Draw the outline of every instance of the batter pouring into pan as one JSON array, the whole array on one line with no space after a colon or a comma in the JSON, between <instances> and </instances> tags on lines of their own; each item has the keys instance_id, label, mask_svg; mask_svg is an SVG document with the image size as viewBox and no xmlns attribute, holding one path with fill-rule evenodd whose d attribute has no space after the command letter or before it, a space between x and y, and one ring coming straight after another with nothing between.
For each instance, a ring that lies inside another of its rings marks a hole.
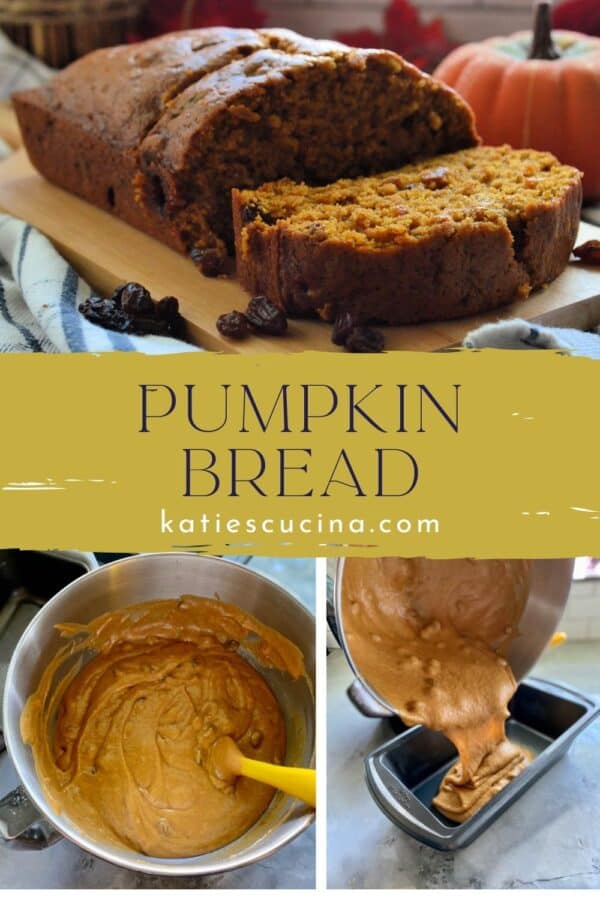
<instances>
[{"instance_id":1,"label":"batter pouring into pan","mask_svg":"<svg viewBox=\"0 0 600 900\"><path fill-rule=\"evenodd\" d=\"M342 610L344 630L351 657L365 681L410 725L421 724L445 734L457 748L460 759L445 776L433 804L448 818L463 823L523 770L530 760L526 752L506 739L505 728L509 702L518 684L504 655L518 634L518 625L527 601L531 564L524 560L441 560L382 558L378 559L346 559L343 577Z\"/></svg>"}]
</instances>

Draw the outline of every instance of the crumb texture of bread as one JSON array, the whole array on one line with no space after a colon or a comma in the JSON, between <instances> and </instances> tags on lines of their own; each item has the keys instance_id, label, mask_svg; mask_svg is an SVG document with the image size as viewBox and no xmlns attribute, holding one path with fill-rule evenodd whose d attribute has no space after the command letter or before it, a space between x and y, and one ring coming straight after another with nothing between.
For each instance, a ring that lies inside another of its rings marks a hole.
<instances>
[{"instance_id":1,"label":"crumb texture of bread","mask_svg":"<svg viewBox=\"0 0 600 900\"><path fill-rule=\"evenodd\" d=\"M438 156L377 175L340 180L320 188L283 179L252 190L233 191L234 219L238 276L243 286L253 294L264 294L292 315L315 315L332 321L341 313L349 313L359 322L377 321L395 325L463 317L480 313L524 298L559 275L567 263L576 238L581 206L581 175L576 169L559 163L550 153L481 146Z\"/></svg>"},{"instance_id":2,"label":"crumb texture of bread","mask_svg":"<svg viewBox=\"0 0 600 900\"><path fill-rule=\"evenodd\" d=\"M72 64L42 88L16 93L14 102L25 145L33 165L49 180L129 222L183 253L214 247L223 253L233 250L231 188L252 188L284 177L314 185L383 171L417 159L476 145L478 141L470 108L451 90L387 50L357 50L334 42L312 40L283 29L246 30L217 27L175 33L137 44L99 50Z\"/></svg>"}]
</instances>

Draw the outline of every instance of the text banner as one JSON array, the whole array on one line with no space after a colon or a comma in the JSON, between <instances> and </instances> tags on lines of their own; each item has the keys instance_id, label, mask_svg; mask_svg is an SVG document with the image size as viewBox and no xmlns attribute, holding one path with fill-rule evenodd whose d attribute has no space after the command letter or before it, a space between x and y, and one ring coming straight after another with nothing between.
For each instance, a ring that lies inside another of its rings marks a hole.
<instances>
[{"instance_id":1,"label":"text banner","mask_svg":"<svg viewBox=\"0 0 600 900\"><path fill-rule=\"evenodd\" d=\"M505 557L550 557L600 553L600 491L597 412L600 382L599 362L544 352L485 351L436 354L401 352L362 356L323 353L267 354L254 357L205 353L152 357L135 354L79 355L3 355L0 359L3 440L0 456L0 546L130 551L189 549L201 552L276 555L401 555Z\"/></svg>"}]
</instances>

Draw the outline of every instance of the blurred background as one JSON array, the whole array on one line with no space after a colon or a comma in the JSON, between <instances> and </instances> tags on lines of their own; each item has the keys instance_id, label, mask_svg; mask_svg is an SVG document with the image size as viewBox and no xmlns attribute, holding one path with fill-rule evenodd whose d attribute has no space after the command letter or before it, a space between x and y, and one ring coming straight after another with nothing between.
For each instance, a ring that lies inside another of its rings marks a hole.
<instances>
[{"instance_id":1,"label":"blurred background","mask_svg":"<svg viewBox=\"0 0 600 900\"><path fill-rule=\"evenodd\" d=\"M584 641L600 641L600 558L581 557L576 560L574 572L574 577L568 603L561 623L561 627L571 640Z\"/></svg>"},{"instance_id":2,"label":"blurred background","mask_svg":"<svg viewBox=\"0 0 600 900\"><path fill-rule=\"evenodd\" d=\"M385 47L401 53L429 71L457 44L531 27L533 0L222 0L89 0L0 0L0 26L12 41L52 67L60 67L95 48L138 39L182 28L227 25L239 27L284 26L314 37L332 37L357 46ZM600 0L556 0L553 12L553 26L600 36Z\"/></svg>"}]
</instances>

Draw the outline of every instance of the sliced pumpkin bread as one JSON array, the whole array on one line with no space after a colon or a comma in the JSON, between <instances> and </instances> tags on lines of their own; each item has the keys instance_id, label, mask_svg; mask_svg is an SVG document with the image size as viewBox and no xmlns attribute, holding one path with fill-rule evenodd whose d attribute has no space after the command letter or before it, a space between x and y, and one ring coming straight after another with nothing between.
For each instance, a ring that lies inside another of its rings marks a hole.
<instances>
[{"instance_id":1,"label":"sliced pumpkin bread","mask_svg":"<svg viewBox=\"0 0 600 900\"><path fill-rule=\"evenodd\" d=\"M397 325L473 315L526 297L533 290L553 280L565 268L576 237L581 205L581 173L560 163L549 153L499 147L474 147L439 156L379 175L339 180L327 186L314 187L284 179L253 190L233 190L233 207L238 277L248 292L264 295L292 315L316 314L331 322L341 313L349 313L357 322L378 321Z\"/></svg>"}]
</instances>

